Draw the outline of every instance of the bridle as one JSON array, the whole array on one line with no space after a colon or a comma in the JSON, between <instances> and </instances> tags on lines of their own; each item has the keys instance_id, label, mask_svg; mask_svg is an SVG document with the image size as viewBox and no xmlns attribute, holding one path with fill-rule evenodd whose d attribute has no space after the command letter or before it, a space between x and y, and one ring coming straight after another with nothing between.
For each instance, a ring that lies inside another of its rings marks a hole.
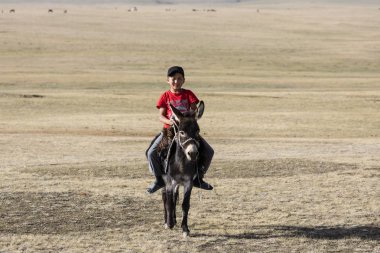
<instances>
[{"instance_id":1,"label":"bridle","mask_svg":"<svg viewBox=\"0 0 380 253\"><path fill-rule=\"evenodd\" d=\"M185 149L184 146L186 143L190 142L194 142L198 149L200 146L200 145L199 141L191 137L187 138L185 141L181 142L181 137L178 130L176 129L179 129L177 122L173 121L174 126L173 127L175 134L173 140L173 142L176 138L178 141L179 146L183 149Z\"/></svg>"}]
</instances>

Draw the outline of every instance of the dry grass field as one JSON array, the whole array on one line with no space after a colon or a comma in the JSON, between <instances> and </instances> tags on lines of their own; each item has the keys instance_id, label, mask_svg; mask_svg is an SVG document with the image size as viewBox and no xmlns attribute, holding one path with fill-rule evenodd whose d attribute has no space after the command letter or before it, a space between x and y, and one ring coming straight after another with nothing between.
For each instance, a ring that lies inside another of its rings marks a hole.
<instances>
[{"instance_id":1,"label":"dry grass field","mask_svg":"<svg viewBox=\"0 0 380 253\"><path fill-rule=\"evenodd\" d=\"M103 5L53 5L1 4L0 25L0 252L380 252L380 6L368 5L355 6L326 4L278 5L240 4L205 6L177 5L138 6L138 12L127 12L131 6L113 4ZM206 104L205 114L199 123L204 136L215 149L215 158L206 178L216 188L211 193L194 189L189 217L190 237L183 240L181 229L165 230L163 226L163 210L160 194L147 195L144 190L154 180L148 170L144 152L153 137L161 128L154 105L159 96L167 87L165 74L167 67L178 64L184 66L186 73L186 87L192 89ZM203 8L216 8L216 12L206 12Z\"/></svg>"}]
</instances>

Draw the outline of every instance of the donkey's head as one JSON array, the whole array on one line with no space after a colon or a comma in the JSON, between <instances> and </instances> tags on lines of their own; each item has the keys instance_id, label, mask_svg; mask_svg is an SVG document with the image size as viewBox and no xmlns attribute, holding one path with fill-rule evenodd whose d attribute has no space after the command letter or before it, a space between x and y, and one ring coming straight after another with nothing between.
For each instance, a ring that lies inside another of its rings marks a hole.
<instances>
[{"instance_id":1,"label":"donkey's head","mask_svg":"<svg viewBox=\"0 0 380 253\"><path fill-rule=\"evenodd\" d=\"M183 151L187 159L191 161L195 161L198 157L199 153L200 142L199 127L197 120L201 118L203 114L204 108L204 104L202 100L196 111L192 111L184 113L182 113L170 104L170 107L173 113L176 124L177 130L177 140L180 147Z\"/></svg>"}]
</instances>

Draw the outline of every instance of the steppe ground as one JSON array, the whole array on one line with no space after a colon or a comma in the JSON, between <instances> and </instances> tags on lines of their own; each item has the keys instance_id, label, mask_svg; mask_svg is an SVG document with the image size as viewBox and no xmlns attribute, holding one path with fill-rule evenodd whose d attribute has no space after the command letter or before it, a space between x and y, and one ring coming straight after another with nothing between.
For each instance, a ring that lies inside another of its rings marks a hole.
<instances>
[{"instance_id":1,"label":"steppe ground","mask_svg":"<svg viewBox=\"0 0 380 253\"><path fill-rule=\"evenodd\" d=\"M380 6L370 5L355 6L335 5L248 5L202 6L176 5L138 6L138 12L129 12L126 5L3 5L0 22L0 252L380 252ZM148 170L144 153L151 139L161 129L155 104L158 97L168 87L165 81L166 68L174 64L184 65L186 73L186 87L193 90L207 104L204 116L199 122L203 135L215 149L215 158L206 178L216 189L211 192L193 190L189 222L192 237L184 239L179 228L163 230L163 211L160 194L147 195L144 190L154 180Z\"/></svg>"}]
</instances>

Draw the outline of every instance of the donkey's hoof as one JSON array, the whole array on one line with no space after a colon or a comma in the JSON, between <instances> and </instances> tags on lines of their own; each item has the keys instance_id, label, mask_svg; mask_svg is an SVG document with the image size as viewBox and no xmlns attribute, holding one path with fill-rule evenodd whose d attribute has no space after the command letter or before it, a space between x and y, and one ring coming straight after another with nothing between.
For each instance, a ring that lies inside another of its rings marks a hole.
<instances>
[{"instance_id":1,"label":"donkey's hoof","mask_svg":"<svg viewBox=\"0 0 380 253\"><path fill-rule=\"evenodd\" d=\"M185 238L189 237L189 232L183 232L183 237Z\"/></svg>"},{"instance_id":2,"label":"donkey's hoof","mask_svg":"<svg viewBox=\"0 0 380 253\"><path fill-rule=\"evenodd\" d=\"M173 229L174 227L174 225L168 225L166 222L164 226L166 230L167 229Z\"/></svg>"}]
</instances>

